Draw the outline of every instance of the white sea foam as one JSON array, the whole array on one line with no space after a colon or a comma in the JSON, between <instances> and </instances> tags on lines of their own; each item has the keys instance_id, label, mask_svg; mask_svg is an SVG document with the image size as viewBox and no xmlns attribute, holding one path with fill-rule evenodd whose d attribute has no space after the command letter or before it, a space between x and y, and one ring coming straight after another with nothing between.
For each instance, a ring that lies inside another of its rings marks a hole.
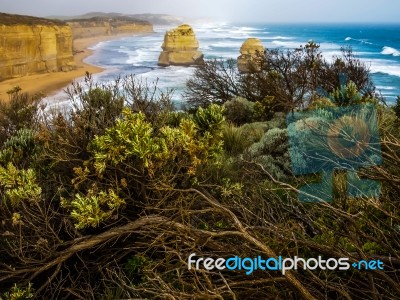
<instances>
[{"instance_id":1,"label":"white sea foam","mask_svg":"<svg viewBox=\"0 0 400 300\"><path fill-rule=\"evenodd\" d=\"M122 53L128 56L128 59L125 60L125 63L136 66L142 66L144 62L150 62L158 59L158 56L161 49L159 41L155 42L150 41L142 42L143 47L139 47L138 49L132 50L133 44L131 48L129 45L131 45L130 43L120 46L117 52Z\"/></svg>"},{"instance_id":2,"label":"white sea foam","mask_svg":"<svg viewBox=\"0 0 400 300\"><path fill-rule=\"evenodd\" d=\"M252 27L235 27L233 28L237 28L242 31L261 31L264 29Z\"/></svg>"},{"instance_id":3,"label":"white sea foam","mask_svg":"<svg viewBox=\"0 0 400 300\"><path fill-rule=\"evenodd\" d=\"M338 50L333 50L331 51L323 51L323 57L328 61L334 61L332 60L336 57L340 57L342 53L342 52Z\"/></svg>"},{"instance_id":4,"label":"white sea foam","mask_svg":"<svg viewBox=\"0 0 400 300\"><path fill-rule=\"evenodd\" d=\"M320 43L319 46L320 44L320 49L323 50L327 50L340 49L340 45L333 43Z\"/></svg>"},{"instance_id":5,"label":"white sea foam","mask_svg":"<svg viewBox=\"0 0 400 300\"><path fill-rule=\"evenodd\" d=\"M240 48L242 44L242 42L240 41L219 41L221 42L212 43L212 44L208 46L211 46L213 48L237 48L237 50L238 52Z\"/></svg>"},{"instance_id":6,"label":"white sea foam","mask_svg":"<svg viewBox=\"0 0 400 300\"><path fill-rule=\"evenodd\" d=\"M130 54L128 59L126 62L126 63L134 65L140 65L140 63L144 63L143 62L148 60L148 53L141 49L138 49L134 51L134 52Z\"/></svg>"},{"instance_id":7,"label":"white sea foam","mask_svg":"<svg viewBox=\"0 0 400 300\"><path fill-rule=\"evenodd\" d=\"M263 31L263 29L251 27L234 27L228 31L230 32L228 33L233 34L237 34L247 36L251 34L257 34L261 32L259 31Z\"/></svg>"},{"instance_id":8,"label":"white sea foam","mask_svg":"<svg viewBox=\"0 0 400 300\"><path fill-rule=\"evenodd\" d=\"M100 42L96 44L93 46L89 47L90 50L97 50L102 48L111 41L103 41L101 42Z\"/></svg>"},{"instance_id":9,"label":"white sea foam","mask_svg":"<svg viewBox=\"0 0 400 300\"><path fill-rule=\"evenodd\" d=\"M177 88L176 97L181 92L187 79L193 74L194 68L176 67L158 68L157 63L165 31L170 27L156 28L156 34L142 37L128 38L118 43L107 44L103 42L95 46L95 49L105 48L103 61L108 68L113 67L114 61L116 70L113 74L134 72L147 79L150 83L159 78L158 87L162 89L169 88ZM307 44L307 38L296 37L294 33L281 32L277 31L272 33L266 32L271 29L240 26L231 27L224 24L203 24L194 27L200 45L200 49L204 54L206 59L213 58L236 58L239 54L240 47L247 37L259 37L266 48L276 48L293 49ZM393 56L400 55L400 50L384 46L381 53L387 55L385 59L371 59L377 52L361 52L355 53L369 65L372 73L381 73L400 77L400 65L394 61ZM330 43L320 43L320 50L328 61L341 54L340 44ZM344 39L347 43L357 45L361 51L365 51L362 44L370 44L369 40L355 39L349 36ZM390 86L382 86L387 83L383 83L378 88L384 96L397 91L395 83ZM109 80L109 78L103 76L102 80Z\"/></svg>"},{"instance_id":10,"label":"white sea foam","mask_svg":"<svg viewBox=\"0 0 400 300\"><path fill-rule=\"evenodd\" d=\"M301 44L305 44L306 43L291 41L274 40L271 42L269 42L273 45L277 47L290 48L298 48Z\"/></svg>"},{"instance_id":11,"label":"white sea foam","mask_svg":"<svg viewBox=\"0 0 400 300\"><path fill-rule=\"evenodd\" d=\"M263 37L260 39L265 40L293 40L294 38L295 37L279 36L272 36L270 37L266 36L268 37Z\"/></svg>"},{"instance_id":12,"label":"white sea foam","mask_svg":"<svg viewBox=\"0 0 400 300\"><path fill-rule=\"evenodd\" d=\"M157 86L159 89L164 91L173 89L176 91L173 95L172 100L177 101L181 101L181 92L185 86L185 82L191 77L195 69L194 67L187 67L171 66L164 68L156 68L149 72L140 75L140 77L148 81L149 84L155 83L157 80Z\"/></svg>"},{"instance_id":13,"label":"white sea foam","mask_svg":"<svg viewBox=\"0 0 400 300\"><path fill-rule=\"evenodd\" d=\"M223 28L212 28L211 31L214 32L229 32L230 30L231 29ZM204 31L207 29L202 30Z\"/></svg>"},{"instance_id":14,"label":"white sea foam","mask_svg":"<svg viewBox=\"0 0 400 300\"><path fill-rule=\"evenodd\" d=\"M143 74L144 79L145 78L161 78L164 80L168 78L176 78L177 76L182 77L186 77L191 75L195 69L194 67L173 66L168 66L170 67L160 67L156 68L150 72Z\"/></svg>"},{"instance_id":15,"label":"white sea foam","mask_svg":"<svg viewBox=\"0 0 400 300\"><path fill-rule=\"evenodd\" d=\"M339 57L343 54L340 50L340 45L333 43L320 43L319 46L324 58L328 60L328 61L332 61L335 57ZM267 41L265 43L268 48L272 48L276 47L283 48L292 48L290 49L298 48L302 45L306 45L307 43L308 42L304 41L282 40L275 40L271 42ZM372 53L368 52L354 52L354 54L359 56L364 55L369 55ZM262 39L265 40L265 38Z\"/></svg>"},{"instance_id":16,"label":"white sea foam","mask_svg":"<svg viewBox=\"0 0 400 300\"><path fill-rule=\"evenodd\" d=\"M271 42L267 42L267 44L271 44L272 46L286 48L298 48L307 44L309 42L305 41L299 41L279 40L274 40ZM336 51L339 50L340 46L336 44L332 43L322 43L318 45L320 45L320 49L322 52L335 51L335 53L339 53L340 55L340 51Z\"/></svg>"},{"instance_id":17,"label":"white sea foam","mask_svg":"<svg viewBox=\"0 0 400 300\"><path fill-rule=\"evenodd\" d=\"M394 48L386 46L385 45L382 49L381 54L385 55L400 56L400 51Z\"/></svg>"},{"instance_id":18,"label":"white sea foam","mask_svg":"<svg viewBox=\"0 0 400 300\"><path fill-rule=\"evenodd\" d=\"M207 51L211 49L211 46L209 45L203 45L201 44L199 48L199 51Z\"/></svg>"},{"instance_id":19,"label":"white sea foam","mask_svg":"<svg viewBox=\"0 0 400 300\"><path fill-rule=\"evenodd\" d=\"M360 58L361 62L365 63L369 69L370 73L374 74L379 73L400 77L400 65L395 63L393 63L393 61L385 59L376 59L364 58Z\"/></svg>"},{"instance_id":20,"label":"white sea foam","mask_svg":"<svg viewBox=\"0 0 400 300\"><path fill-rule=\"evenodd\" d=\"M203 22L199 23L194 23L194 29L197 30L205 30L203 29L211 30L209 29L213 30L219 28L223 28L227 27L227 23L225 22Z\"/></svg>"},{"instance_id":21,"label":"white sea foam","mask_svg":"<svg viewBox=\"0 0 400 300\"><path fill-rule=\"evenodd\" d=\"M390 65L389 65L385 63L380 63L373 60L371 62L370 68L370 72L373 73L382 73L386 74L400 77L400 66Z\"/></svg>"},{"instance_id":22,"label":"white sea foam","mask_svg":"<svg viewBox=\"0 0 400 300\"><path fill-rule=\"evenodd\" d=\"M349 41L353 40L358 42L360 43L372 45L374 44L368 41L369 40L361 39L356 39L351 37L347 37L346 36L345 41Z\"/></svg>"},{"instance_id":23,"label":"white sea foam","mask_svg":"<svg viewBox=\"0 0 400 300\"><path fill-rule=\"evenodd\" d=\"M394 90L398 89L396 87L388 86L376 86L376 89L381 90L386 90L391 91L389 90Z\"/></svg>"}]
</instances>

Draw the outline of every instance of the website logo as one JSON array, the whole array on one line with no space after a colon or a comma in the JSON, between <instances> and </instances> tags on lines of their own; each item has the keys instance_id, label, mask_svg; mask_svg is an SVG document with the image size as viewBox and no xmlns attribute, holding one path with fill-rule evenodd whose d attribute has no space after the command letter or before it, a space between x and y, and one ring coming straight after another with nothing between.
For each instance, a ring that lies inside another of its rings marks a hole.
<instances>
[{"instance_id":1,"label":"website logo","mask_svg":"<svg viewBox=\"0 0 400 300\"><path fill-rule=\"evenodd\" d=\"M351 268L358 270L383 270L384 266L383 262L379 260L363 260L351 263L349 258L333 258L323 259L320 255L316 258L310 258L306 259L295 256L292 258L283 258L282 256L265 258L258 256L253 258L249 257L241 258L243 257L233 256L227 259L223 258L200 257L196 257L196 253L191 253L188 258L188 270L194 269L197 270L201 269L212 270L244 271L246 275L251 275L255 270L268 271L278 271L285 275L288 270L296 270L300 269L307 270L334 270L345 271Z\"/></svg>"},{"instance_id":2,"label":"website logo","mask_svg":"<svg viewBox=\"0 0 400 300\"><path fill-rule=\"evenodd\" d=\"M332 201L333 188L332 183L334 170L342 170L347 171L347 195L351 197L377 197L380 193L380 182L366 179L360 179L357 173L360 169L382 164L377 112L373 104L360 104L354 105L320 109L309 111L295 112L287 114L289 149L293 173L297 175L304 175L319 174L321 178L319 183L310 183L300 188L299 199L304 202Z\"/></svg>"}]
</instances>

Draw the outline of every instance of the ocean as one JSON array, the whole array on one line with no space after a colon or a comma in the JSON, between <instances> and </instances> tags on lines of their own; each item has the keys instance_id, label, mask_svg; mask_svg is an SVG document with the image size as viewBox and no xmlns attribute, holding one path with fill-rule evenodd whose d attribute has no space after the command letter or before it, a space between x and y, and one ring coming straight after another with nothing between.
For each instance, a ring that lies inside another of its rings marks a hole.
<instances>
[{"instance_id":1,"label":"ocean","mask_svg":"<svg viewBox=\"0 0 400 300\"><path fill-rule=\"evenodd\" d=\"M373 81L377 89L389 104L394 102L396 98L400 93L400 24L328 24L245 24L209 23L207 24L191 24L199 41L200 48L206 59L221 58L237 58L242 43L249 37L255 37L260 39L266 48L274 48L293 49L305 44L310 40L317 42L320 46L325 58L330 60L336 55L340 55L340 48L344 46L351 46L356 56L366 63L370 70ZM168 27L155 27L155 33L150 35L126 37L116 40L101 42L93 47L94 54L86 59L88 63L103 67L107 71L94 75L95 80L103 82L111 81L120 76L135 74L151 84L157 81L157 86L161 89L174 89L173 100L177 106L184 101L182 96L185 86L185 82L194 71L194 67L158 67L157 63L164 35Z\"/></svg>"}]
</instances>

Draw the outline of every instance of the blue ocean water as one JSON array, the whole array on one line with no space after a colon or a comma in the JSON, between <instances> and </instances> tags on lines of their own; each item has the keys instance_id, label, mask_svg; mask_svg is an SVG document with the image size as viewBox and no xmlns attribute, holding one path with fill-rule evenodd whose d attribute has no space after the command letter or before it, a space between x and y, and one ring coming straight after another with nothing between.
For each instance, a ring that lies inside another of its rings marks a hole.
<instances>
[{"instance_id":1,"label":"blue ocean water","mask_svg":"<svg viewBox=\"0 0 400 300\"><path fill-rule=\"evenodd\" d=\"M208 24L192 24L200 45L200 49L204 54L206 59L217 58L238 58L240 46L246 38L253 37L260 38L266 48L296 48L312 40L320 44L324 56L329 60L336 55L340 55L340 47L345 46L351 46L356 55L369 66L373 80L377 88L389 103L394 101L397 95L400 95L400 24L387 25L365 24L318 25L292 24L244 24L210 23ZM158 79L158 87L162 89L171 88L175 89L174 101L181 102L186 79L193 73L194 67L158 67L157 63L165 31L170 28L164 27L156 27L153 35L125 37L117 40L102 42L94 47L95 53L86 62L106 68L105 72L96 75L95 79L101 81L110 81L121 75L136 74L151 83Z\"/></svg>"}]
</instances>

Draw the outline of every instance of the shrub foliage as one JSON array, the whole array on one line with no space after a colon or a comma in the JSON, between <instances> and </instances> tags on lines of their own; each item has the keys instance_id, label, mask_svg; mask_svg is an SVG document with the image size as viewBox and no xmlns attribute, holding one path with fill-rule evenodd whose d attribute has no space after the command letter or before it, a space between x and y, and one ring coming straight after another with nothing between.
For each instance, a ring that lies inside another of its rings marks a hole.
<instances>
[{"instance_id":1,"label":"shrub foliage","mask_svg":"<svg viewBox=\"0 0 400 300\"><path fill-rule=\"evenodd\" d=\"M169 93L161 92L134 77L123 78L109 85L95 84L89 75L84 84L75 84L68 91L73 106L66 111L42 111L37 101L17 90L11 91L9 102L0 106L0 196L0 299L159 299L347 299L358 298L393 299L400 295L399 275L400 263L400 136L394 111L378 105L384 165L360 171L360 176L381 181L383 194L378 198L353 199L346 196L345 182L340 171L335 177L335 197L332 203L301 203L297 198L297 188L309 180L318 180L317 176L295 177L291 174L285 118L278 114L269 116L267 121L256 114L270 109L286 111L314 101L313 94L320 85L339 100L341 84L336 79L338 73L347 70L352 83L343 90L348 95L369 85L368 73L349 55L328 66L321 60L316 44L310 44L293 52L272 51L267 54L265 70L256 74L235 74L229 63L211 62L198 69L189 86L190 101L201 107L190 112L173 112ZM366 271L299 270L285 272L256 270L250 277L241 272L188 269L187 258L192 252L198 256L229 257L237 255L243 257L309 257L336 258L347 257L352 261L379 259L384 263L384 270ZM318 107L343 104L319 98ZM319 72L327 72L326 81L320 82ZM358 101L371 96L367 90ZM200 81L208 90L198 90Z\"/></svg>"}]
</instances>

